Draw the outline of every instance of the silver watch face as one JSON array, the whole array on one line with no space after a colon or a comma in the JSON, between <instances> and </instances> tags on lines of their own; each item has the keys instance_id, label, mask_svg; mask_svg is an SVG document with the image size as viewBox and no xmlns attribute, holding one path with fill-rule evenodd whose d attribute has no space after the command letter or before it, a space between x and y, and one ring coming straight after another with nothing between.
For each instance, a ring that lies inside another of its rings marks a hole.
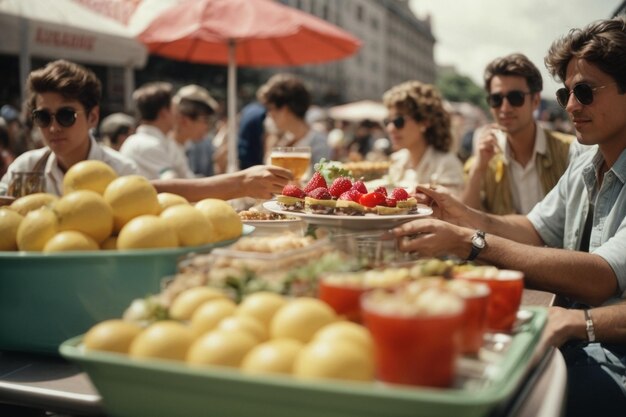
<instances>
[{"instance_id":1,"label":"silver watch face","mask_svg":"<svg viewBox=\"0 0 626 417\"><path fill-rule=\"evenodd\" d=\"M485 239L482 237L478 235L474 235L472 238L472 244L476 247L482 249L485 247Z\"/></svg>"}]
</instances>

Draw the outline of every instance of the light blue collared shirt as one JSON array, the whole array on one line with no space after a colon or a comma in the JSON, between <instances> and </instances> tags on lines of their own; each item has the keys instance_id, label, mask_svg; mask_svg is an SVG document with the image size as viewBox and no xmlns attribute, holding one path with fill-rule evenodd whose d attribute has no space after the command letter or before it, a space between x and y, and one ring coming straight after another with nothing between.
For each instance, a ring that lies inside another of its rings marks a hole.
<instances>
[{"instance_id":1,"label":"light blue collared shirt","mask_svg":"<svg viewBox=\"0 0 626 417\"><path fill-rule=\"evenodd\" d=\"M603 162L603 157L597 146L593 146L576 156L555 187L533 209L527 216L547 246L575 250L579 249L590 204L594 207L593 222L589 245L589 252L602 257L609 263L617 277L619 289L622 298L626 298L626 189L624 185L626 181L626 150L624 150L610 170L605 173L601 187L596 179Z\"/></svg>"}]
</instances>

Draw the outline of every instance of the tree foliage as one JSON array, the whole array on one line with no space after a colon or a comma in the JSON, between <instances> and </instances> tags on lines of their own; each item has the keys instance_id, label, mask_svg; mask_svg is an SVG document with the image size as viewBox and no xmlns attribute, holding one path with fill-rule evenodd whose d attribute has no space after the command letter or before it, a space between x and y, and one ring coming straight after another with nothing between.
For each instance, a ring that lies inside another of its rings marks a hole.
<instances>
[{"instance_id":1,"label":"tree foliage","mask_svg":"<svg viewBox=\"0 0 626 417\"><path fill-rule=\"evenodd\" d=\"M446 100L457 102L468 102L474 104L488 112L488 108L485 99L486 95L485 91L475 83L469 77L453 73L444 73L437 78L437 86Z\"/></svg>"}]
</instances>

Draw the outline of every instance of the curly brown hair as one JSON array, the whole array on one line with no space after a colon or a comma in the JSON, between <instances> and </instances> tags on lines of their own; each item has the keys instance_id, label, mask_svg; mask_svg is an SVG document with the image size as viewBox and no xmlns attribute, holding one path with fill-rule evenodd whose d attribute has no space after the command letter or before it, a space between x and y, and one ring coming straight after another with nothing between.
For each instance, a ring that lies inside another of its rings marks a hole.
<instances>
[{"instance_id":1,"label":"curly brown hair","mask_svg":"<svg viewBox=\"0 0 626 417\"><path fill-rule=\"evenodd\" d=\"M566 35L553 42L545 59L545 64L550 74L559 81L565 82L567 67L572 58L583 59L595 65L602 71L612 77L618 85L621 93L626 92L626 16L619 16L612 19L602 20L592 23L582 29L573 29Z\"/></svg>"},{"instance_id":2,"label":"curly brown hair","mask_svg":"<svg viewBox=\"0 0 626 417\"><path fill-rule=\"evenodd\" d=\"M436 149L444 152L448 152L452 143L451 126L451 121L449 113L444 109L443 100L439 91L435 86L417 81L408 81L393 87L384 93L383 98L383 102L387 108L394 108L397 112L411 117L418 122L427 122L428 126L424 134L426 141Z\"/></svg>"}]
</instances>

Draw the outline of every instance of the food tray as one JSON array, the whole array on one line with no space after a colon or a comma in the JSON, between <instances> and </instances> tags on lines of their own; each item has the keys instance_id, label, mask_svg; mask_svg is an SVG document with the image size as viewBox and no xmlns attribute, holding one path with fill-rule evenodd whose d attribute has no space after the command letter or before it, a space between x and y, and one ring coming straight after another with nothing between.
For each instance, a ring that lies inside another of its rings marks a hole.
<instances>
[{"instance_id":1,"label":"food tray","mask_svg":"<svg viewBox=\"0 0 626 417\"><path fill-rule=\"evenodd\" d=\"M494 407L508 399L519 385L530 366L530 361L547 317L546 309L534 308L529 310L527 322L518 328L514 335L491 335L489 340L496 340L497 349L484 352L483 360L463 358L455 386L449 389L433 389L384 385L380 383L362 383L343 381L302 381L286 376L247 376L237 371L219 367L193 368L182 363L154 360L134 360L124 355L101 352L86 352L81 346L81 337L70 339L61 346L60 351L63 356L78 363L88 374L101 395L107 415L113 417L160 416L187 415L191 416L212 415L224 417L320 417L403 417L444 416L466 417L487 416Z\"/></svg>"},{"instance_id":2,"label":"food tray","mask_svg":"<svg viewBox=\"0 0 626 417\"><path fill-rule=\"evenodd\" d=\"M233 243L234 239L211 244L187 248L76 252L45 254L38 252L0 252L0 350L25 351L58 355L58 345L68 338L84 332L97 322L111 318L120 317L133 299L159 291L161 279L176 272L178 261L191 253L202 253ZM243 235L251 234L255 227L244 225Z\"/></svg>"}]
</instances>

